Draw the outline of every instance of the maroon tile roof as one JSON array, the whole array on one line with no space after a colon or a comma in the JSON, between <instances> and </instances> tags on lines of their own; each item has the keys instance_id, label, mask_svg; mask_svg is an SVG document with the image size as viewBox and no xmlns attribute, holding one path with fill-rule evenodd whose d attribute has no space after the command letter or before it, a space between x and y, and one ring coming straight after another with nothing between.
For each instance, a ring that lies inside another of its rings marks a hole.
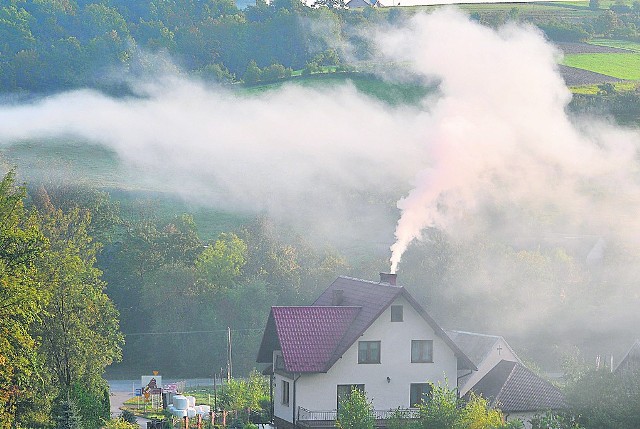
<instances>
[{"instance_id":1,"label":"maroon tile roof","mask_svg":"<svg viewBox=\"0 0 640 429\"><path fill-rule=\"evenodd\" d=\"M565 409L566 405L563 394L557 388L528 369L520 363L502 360L473 387L471 391L489 400L491 404L505 412L527 412Z\"/></svg>"},{"instance_id":2,"label":"maroon tile roof","mask_svg":"<svg viewBox=\"0 0 640 429\"><path fill-rule=\"evenodd\" d=\"M344 335L361 309L360 307L348 306L301 306L299 307L272 307L272 312L285 364L285 370L289 372L322 372L326 370L326 365Z\"/></svg>"},{"instance_id":3,"label":"maroon tile roof","mask_svg":"<svg viewBox=\"0 0 640 429\"><path fill-rule=\"evenodd\" d=\"M273 350L282 350L286 369L290 372L327 372L333 365L400 294L415 308L441 338L450 346L459 360L458 369L477 369L469 359L403 287L385 283L375 282L340 276L319 297L310 307L273 307L263 337L258 356L258 362L264 363L271 362ZM341 300L340 305L335 305L334 299L336 292L340 294Z\"/></svg>"}]
</instances>

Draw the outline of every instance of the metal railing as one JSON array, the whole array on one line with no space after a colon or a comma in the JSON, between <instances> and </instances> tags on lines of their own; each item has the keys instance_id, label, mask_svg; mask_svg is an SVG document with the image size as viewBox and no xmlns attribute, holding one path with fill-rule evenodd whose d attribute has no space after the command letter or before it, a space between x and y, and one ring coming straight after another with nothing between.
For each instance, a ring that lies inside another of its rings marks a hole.
<instances>
[{"instance_id":1,"label":"metal railing","mask_svg":"<svg viewBox=\"0 0 640 429\"><path fill-rule=\"evenodd\" d=\"M337 418L337 410L309 410L299 405L297 415L297 421L335 421ZM402 409L398 408L399 409L379 410L373 410L373 414L376 420L385 420L394 417L398 417L406 419L415 419L419 417L419 410L415 408Z\"/></svg>"}]
</instances>

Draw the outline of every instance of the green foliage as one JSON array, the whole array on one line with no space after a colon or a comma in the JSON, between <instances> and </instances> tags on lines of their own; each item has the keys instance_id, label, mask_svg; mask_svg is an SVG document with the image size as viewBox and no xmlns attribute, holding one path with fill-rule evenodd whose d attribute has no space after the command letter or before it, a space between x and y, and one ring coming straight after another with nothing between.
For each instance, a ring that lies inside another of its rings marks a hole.
<instances>
[{"instance_id":1,"label":"green foliage","mask_svg":"<svg viewBox=\"0 0 640 429\"><path fill-rule=\"evenodd\" d=\"M239 379L233 378L225 385L223 393L221 397L221 402L223 409L230 410L234 410L251 409L256 410L261 409L261 404L264 399L269 397L269 390L268 379L255 370L253 370L246 379Z\"/></svg>"},{"instance_id":2,"label":"green foliage","mask_svg":"<svg viewBox=\"0 0 640 429\"><path fill-rule=\"evenodd\" d=\"M505 424L503 415L499 410L491 407L485 398L472 394L469 399L465 402L458 398L457 390L440 385L432 385L431 397L418 405L419 416L414 420L408 411L397 409L387 423L389 429L522 429L522 422L518 420Z\"/></svg>"},{"instance_id":3,"label":"green foliage","mask_svg":"<svg viewBox=\"0 0 640 429\"><path fill-rule=\"evenodd\" d=\"M77 407L74 401L68 397L66 399L62 399L54 408L55 424L55 429L82 429L85 427Z\"/></svg>"},{"instance_id":4,"label":"green foliage","mask_svg":"<svg viewBox=\"0 0 640 429\"><path fill-rule=\"evenodd\" d=\"M500 411L490 407L488 402L485 398L471 393L471 396L464 406L462 414L463 426L466 429L494 429L503 427L504 417Z\"/></svg>"},{"instance_id":5,"label":"green foliage","mask_svg":"<svg viewBox=\"0 0 640 429\"><path fill-rule=\"evenodd\" d=\"M570 416L569 416L549 411L543 414L535 416L530 420L531 425L531 429L584 429Z\"/></svg>"},{"instance_id":6,"label":"green foliage","mask_svg":"<svg viewBox=\"0 0 640 429\"><path fill-rule=\"evenodd\" d=\"M432 385L431 396L429 400L425 401L418 405L419 413L420 427L426 429L460 429L464 428L464 417L461 411L461 404L455 389L450 389L446 386L440 385Z\"/></svg>"},{"instance_id":7,"label":"green foliage","mask_svg":"<svg viewBox=\"0 0 640 429\"><path fill-rule=\"evenodd\" d=\"M132 422L122 417L118 418L104 421L103 429L138 429L139 425L135 424L135 422Z\"/></svg>"},{"instance_id":8,"label":"green foliage","mask_svg":"<svg viewBox=\"0 0 640 429\"><path fill-rule=\"evenodd\" d=\"M78 408L78 412L85 427L99 427L103 421L110 418L110 412L109 389L105 381L97 385L86 385L76 382L72 387L69 395Z\"/></svg>"},{"instance_id":9,"label":"green foliage","mask_svg":"<svg viewBox=\"0 0 640 429\"><path fill-rule=\"evenodd\" d=\"M118 418L132 424L136 424L137 422L137 418L134 413L129 410L123 410Z\"/></svg>"},{"instance_id":10,"label":"green foliage","mask_svg":"<svg viewBox=\"0 0 640 429\"><path fill-rule=\"evenodd\" d=\"M51 207L49 211L40 214L40 226L50 245L40 261L41 269L45 271L47 283L52 290L52 297L47 308L47 314L38 332L43 340L40 348L56 384L67 391L76 383L84 383L94 386L103 386L102 375L105 367L120 358L123 338L119 331L117 310L104 292L105 284L101 279L101 271L95 267L96 253L99 247L88 233L91 216L89 212L76 208L67 212Z\"/></svg>"},{"instance_id":11,"label":"green foliage","mask_svg":"<svg viewBox=\"0 0 640 429\"><path fill-rule=\"evenodd\" d=\"M349 395L341 400L340 406L340 410L337 417L336 427L340 429L374 429L375 425L375 418L373 412L373 404L367 398L365 393L354 388Z\"/></svg>"},{"instance_id":12,"label":"green foliage","mask_svg":"<svg viewBox=\"0 0 640 429\"><path fill-rule=\"evenodd\" d=\"M195 266L199 277L212 285L216 285L219 287L227 287L233 284L240 275L242 267L246 264L247 244L234 233L228 234L223 233L219 237L213 244L205 248L195 261Z\"/></svg>"},{"instance_id":13,"label":"green foliage","mask_svg":"<svg viewBox=\"0 0 640 429\"><path fill-rule=\"evenodd\" d=\"M37 262L44 250L46 242L37 227L34 217L25 212L23 205L24 189L16 186L12 170L0 182L0 428L15 427L16 413L22 401L29 403L39 380L38 371L41 359L37 354L36 336L30 327L40 322L50 294L47 288L43 287L42 279L38 271ZM23 407L21 414L26 412Z\"/></svg>"},{"instance_id":14,"label":"green foliage","mask_svg":"<svg viewBox=\"0 0 640 429\"><path fill-rule=\"evenodd\" d=\"M255 60L251 60L248 65L243 75L243 79L246 84L254 84L260 81L262 77L262 71L257 65Z\"/></svg>"},{"instance_id":15,"label":"green foliage","mask_svg":"<svg viewBox=\"0 0 640 429\"><path fill-rule=\"evenodd\" d=\"M615 86L611 83L605 83L598 86L601 94L606 95L611 95L615 93L616 91Z\"/></svg>"},{"instance_id":16,"label":"green foliage","mask_svg":"<svg viewBox=\"0 0 640 429\"><path fill-rule=\"evenodd\" d=\"M571 22L556 20L554 20L547 23L537 25L550 40L561 42L584 42L592 36L583 26Z\"/></svg>"},{"instance_id":17,"label":"green foliage","mask_svg":"<svg viewBox=\"0 0 640 429\"><path fill-rule=\"evenodd\" d=\"M608 367L598 370L591 368L572 381L568 383L565 389L566 399L572 411L577 417L576 424L572 427L573 421L563 416L550 416L549 419L556 419L562 422L566 421L565 426L558 426L563 429L566 427L573 428L583 427L587 429L628 429L640 427L640 373L632 371L623 371L612 373Z\"/></svg>"},{"instance_id":18,"label":"green foliage","mask_svg":"<svg viewBox=\"0 0 640 429\"><path fill-rule=\"evenodd\" d=\"M267 67L262 70L262 80L265 82L273 82L278 80L287 78L291 77L292 73L292 68L286 68L280 64L273 64Z\"/></svg>"}]
</instances>

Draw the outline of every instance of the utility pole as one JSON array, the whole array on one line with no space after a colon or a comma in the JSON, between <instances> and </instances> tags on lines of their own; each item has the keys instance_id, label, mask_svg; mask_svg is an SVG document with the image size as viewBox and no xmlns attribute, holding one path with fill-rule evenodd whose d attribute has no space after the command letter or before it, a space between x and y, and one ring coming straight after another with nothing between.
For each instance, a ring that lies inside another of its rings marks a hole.
<instances>
[{"instance_id":1,"label":"utility pole","mask_svg":"<svg viewBox=\"0 0 640 429\"><path fill-rule=\"evenodd\" d=\"M227 381L230 382L232 377L232 353L231 334L231 330L229 326L227 329L227 338L228 342L227 353Z\"/></svg>"}]
</instances>

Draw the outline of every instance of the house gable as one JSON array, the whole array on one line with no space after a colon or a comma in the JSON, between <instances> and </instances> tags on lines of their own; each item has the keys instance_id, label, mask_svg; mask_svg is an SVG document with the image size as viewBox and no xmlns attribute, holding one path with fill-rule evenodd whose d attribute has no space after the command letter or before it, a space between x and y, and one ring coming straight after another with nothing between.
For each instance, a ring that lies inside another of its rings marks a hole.
<instances>
[{"instance_id":1,"label":"house gable","mask_svg":"<svg viewBox=\"0 0 640 429\"><path fill-rule=\"evenodd\" d=\"M457 359L454 352L422 316L401 294L393 301L338 359L326 373L306 374L297 381L298 405L311 410L336 410L338 386L351 385L363 386L368 398L372 400L374 408L381 410L394 409L398 407L410 407L411 385L431 383L447 385L453 388L456 384ZM380 363L359 363L358 354L360 342L380 342ZM412 362L411 355L412 341L428 341L432 343L432 360L423 362ZM403 322L391 322L391 305L403 307Z\"/></svg>"},{"instance_id":2,"label":"house gable","mask_svg":"<svg viewBox=\"0 0 640 429\"><path fill-rule=\"evenodd\" d=\"M478 369L464 353L448 336L445 332L404 287L381 282L376 282L340 276L320 295L313 305L332 305L337 290L341 293L342 305L361 306L362 310L356 317L340 342L326 368L327 371L384 312L389 310L394 300L401 296L406 300L431 327L440 338L453 350L459 361L458 366L465 369L473 370Z\"/></svg>"},{"instance_id":3,"label":"house gable","mask_svg":"<svg viewBox=\"0 0 640 429\"><path fill-rule=\"evenodd\" d=\"M516 354L503 337L500 336L453 330L446 330L449 336L471 360L477 366L477 371L473 372L465 371L459 371L459 393L463 396L494 367L502 360L522 363Z\"/></svg>"}]
</instances>

